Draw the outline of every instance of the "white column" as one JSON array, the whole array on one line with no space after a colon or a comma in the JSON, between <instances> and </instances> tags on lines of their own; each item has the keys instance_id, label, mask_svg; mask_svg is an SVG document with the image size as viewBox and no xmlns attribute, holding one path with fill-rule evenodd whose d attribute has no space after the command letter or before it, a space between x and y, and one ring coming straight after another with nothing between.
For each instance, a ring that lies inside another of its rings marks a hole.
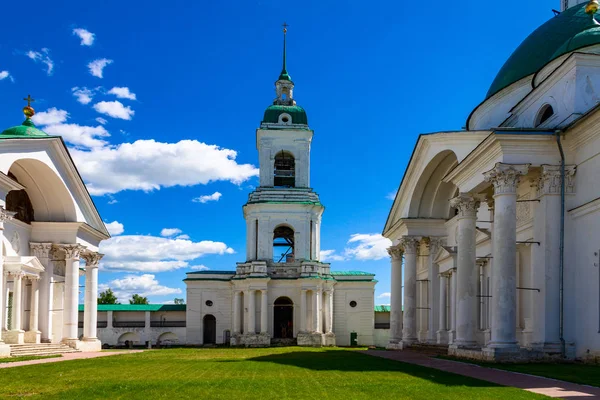
<instances>
[{"instance_id":1,"label":"white column","mask_svg":"<svg viewBox=\"0 0 600 400\"><path fill-rule=\"evenodd\" d=\"M0 344L4 343L3 342L2 335L2 329L6 316L4 312L6 308L3 287L2 283L4 279L3 260L3 249L4 227L4 222L12 219L15 214L14 212L7 211L4 207L0 206Z\"/></svg>"},{"instance_id":2,"label":"white column","mask_svg":"<svg viewBox=\"0 0 600 400\"><path fill-rule=\"evenodd\" d=\"M437 333L439 329L439 316L442 311L439 306L438 296L440 292L440 286L438 270L439 270L438 266L435 262L435 259L442 244L441 238L433 237L429 238L428 277L429 281L428 296L429 311L428 314L428 328L427 341L431 344L437 344Z\"/></svg>"},{"instance_id":3,"label":"white column","mask_svg":"<svg viewBox=\"0 0 600 400\"><path fill-rule=\"evenodd\" d=\"M494 226L492 236L493 243L492 292L492 310L491 341L487 347L517 350L516 325L516 214L517 187L521 176L527 174L529 165L512 165L497 163L494 169L484 173L485 180L494 184Z\"/></svg>"},{"instance_id":4,"label":"white column","mask_svg":"<svg viewBox=\"0 0 600 400\"><path fill-rule=\"evenodd\" d=\"M234 291L233 306L233 333L235 334L239 334L240 332L240 325L241 319L240 308L240 304L241 296L240 291L236 290Z\"/></svg>"},{"instance_id":5,"label":"white column","mask_svg":"<svg viewBox=\"0 0 600 400\"><path fill-rule=\"evenodd\" d=\"M266 334L268 333L268 304L267 289L262 289L261 292L261 333Z\"/></svg>"},{"instance_id":6,"label":"white column","mask_svg":"<svg viewBox=\"0 0 600 400\"><path fill-rule=\"evenodd\" d=\"M401 247L397 246L386 249L391 259L391 285L390 308L390 335L389 344L399 344L402 338L402 258L403 252Z\"/></svg>"},{"instance_id":7,"label":"white column","mask_svg":"<svg viewBox=\"0 0 600 400\"><path fill-rule=\"evenodd\" d=\"M78 244L67 244L65 245L57 245L65 254L65 297L63 313L63 341L72 341L78 339L78 311L79 281L79 256L84 247Z\"/></svg>"},{"instance_id":8,"label":"white column","mask_svg":"<svg viewBox=\"0 0 600 400\"><path fill-rule=\"evenodd\" d=\"M307 322L306 318L307 312L307 290L302 288L301 292L299 312L300 312L299 318L300 322L300 328L299 332L306 332L307 330Z\"/></svg>"},{"instance_id":9,"label":"white column","mask_svg":"<svg viewBox=\"0 0 600 400\"><path fill-rule=\"evenodd\" d=\"M328 322L327 333L332 334L333 332L333 326L334 304L334 291L332 288L328 293L328 316L327 314Z\"/></svg>"},{"instance_id":10,"label":"white column","mask_svg":"<svg viewBox=\"0 0 600 400\"><path fill-rule=\"evenodd\" d=\"M447 291L446 293L447 285L447 276L440 273L439 278L439 324L437 334L437 344L444 344L446 339L447 315Z\"/></svg>"},{"instance_id":11,"label":"white column","mask_svg":"<svg viewBox=\"0 0 600 400\"><path fill-rule=\"evenodd\" d=\"M323 324L324 328L323 332L326 333L330 330L328 325L329 321L328 315L329 311L328 312L329 302L329 292L325 289L322 293L322 311L321 315L323 319Z\"/></svg>"},{"instance_id":12,"label":"white column","mask_svg":"<svg viewBox=\"0 0 600 400\"><path fill-rule=\"evenodd\" d=\"M457 294L457 278L456 267L451 271L450 280L450 333L452 337L452 344L456 338L456 310L457 300L456 302Z\"/></svg>"},{"instance_id":13,"label":"white column","mask_svg":"<svg viewBox=\"0 0 600 400\"><path fill-rule=\"evenodd\" d=\"M15 273L17 274L12 274L13 278L13 293L12 316L12 331L21 331L22 325L22 279L23 275L20 273Z\"/></svg>"},{"instance_id":14,"label":"white column","mask_svg":"<svg viewBox=\"0 0 600 400\"><path fill-rule=\"evenodd\" d=\"M314 333L321 333L321 325L320 327L321 322L320 315L321 309L320 288L316 288L312 291L313 295L313 324L312 329Z\"/></svg>"},{"instance_id":15,"label":"white column","mask_svg":"<svg viewBox=\"0 0 600 400\"><path fill-rule=\"evenodd\" d=\"M248 314L247 333L252 334L256 334L256 310L255 305L256 295L255 290L248 290Z\"/></svg>"},{"instance_id":16,"label":"white column","mask_svg":"<svg viewBox=\"0 0 600 400\"><path fill-rule=\"evenodd\" d=\"M477 345L476 339L477 323L477 292L478 272L476 266L476 218L480 202L468 193L462 193L457 197L451 200L451 206L457 208L458 214L457 278L457 292L456 339L452 345L463 347L472 347Z\"/></svg>"},{"instance_id":17,"label":"white column","mask_svg":"<svg viewBox=\"0 0 600 400\"><path fill-rule=\"evenodd\" d=\"M40 275L39 288L39 296L41 299L39 306L39 329L41 333L41 342L51 342L52 336L52 318L53 292L52 287L53 265L50 261L50 254L52 247L52 243L30 243L31 254L38 258L38 259L45 269Z\"/></svg>"},{"instance_id":18,"label":"white column","mask_svg":"<svg viewBox=\"0 0 600 400\"><path fill-rule=\"evenodd\" d=\"M402 343L405 345L409 345L417 341L416 308L416 296L417 292L416 283L417 252L420 241L419 237L405 236L400 240L400 245L403 249L404 253L404 303L403 320Z\"/></svg>"},{"instance_id":19,"label":"white column","mask_svg":"<svg viewBox=\"0 0 600 400\"><path fill-rule=\"evenodd\" d=\"M39 327L38 323L39 319L39 288L38 279L31 279L31 299L30 316L29 331L37 332Z\"/></svg>"},{"instance_id":20,"label":"white column","mask_svg":"<svg viewBox=\"0 0 600 400\"><path fill-rule=\"evenodd\" d=\"M98 287L98 263L104 255L97 253L87 252L82 254L82 258L84 258L86 265L85 274L86 272L84 303L84 331L83 333L84 339L89 341L97 339L97 309Z\"/></svg>"}]
</instances>

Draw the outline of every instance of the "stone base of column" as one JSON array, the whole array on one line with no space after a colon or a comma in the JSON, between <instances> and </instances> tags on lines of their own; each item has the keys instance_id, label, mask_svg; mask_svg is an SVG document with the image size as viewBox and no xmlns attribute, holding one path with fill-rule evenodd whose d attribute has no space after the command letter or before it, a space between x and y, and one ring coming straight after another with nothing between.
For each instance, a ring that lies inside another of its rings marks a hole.
<instances>
[{"instance_id":1,"label":"stone base of column","mask_svg":"<svg viewBox=\"0 0 600 400\"><path fill-rule=\"evenodd\" d=\"M323 346L327 346L331 347L336 346L336 337L334 333L332 332L328 332L330 333L325 334L323 338Z\"/></svg>"},{"instance_id":2,"label":"stone base of column","mask_svg":"<svg viewBox=\"0 0 600 400\"><path fill-rule=\"evenodd\" d=\"M493 347L493 343L490 343L490 346L482 349L483 360L495 362L510 362L523 361L529 358L525 355L521 353L521 349L516 345L511 346Z\"/></svg>"},{"instance_id":3,"label":"stone base of column","mask_svg":"<svg viewBox=\"0 0 600 400\"><path fill-rule=\"evenodd\" d=\"M3 358L10 357L11 353L11 349L9 345L4 343L0 343L0 358Z\"/></svg>"},{"instance_id":4,"label":"stone base of column","mask_svg":"<svg viewBox=\"0 0 600 400\"><path fill-rule=\"evenodd\" d=\"M61 343L67 345L72 348L74 349L78 349L78 343L81 342L77 339L71 338L63 338L61 341Z\"/></svg>"},{"instance_id":5,"label":"stone base of column","mask_svg":"<svg viewBox=\"0 0 600 400\"><path fill-rule=\"evenodd\" d=\"M448 344L449 340L448 342L449 335L447 330L439 330L436 332L437 336L437 340L436 344Z\"/></svg>"},{"instance_id":6,"label":"stone base of column","mask_svg":"<svg viewBox=\"0 0 600 400\"><path fill-rule=\"evenodd\" d=\"M25 339L25 331L21 330L11 330L3 332L3 338L6 344L24 344L25 342L24 337Z\"/></svg>"},{"instance_id":7,"label":"stone base of column","mask_svg":"<svg viewBox=\"0 0 600 400\"><path fill-rule=\"evenodd\" d=\"M386 349L389 350L402 350L402 348L401 341L397 340L392 340L386 345Z\"/></svg>"},{"instance_id":8,"label":"stone base of column","mask_svg":"<svg viewBox=\"0 0 600 400\"><path fill-rule=\"evenodd\" d=\"M271 344L271 336L267 333L246 333L236 337L235 345L233 342L234 336L231 340L232 345L242 346L249 347L269 347Z\"/></svg>"},{"instance_id":9,"label":"stone base of column","mask_svg":"<svg viewBox=\"0 0 600 400\"><path fill-rule=\"evenodd\" d=\"M322 333L314 332L308 332L306 333L298 333L297 338L297 342L298 346L311 347L322 347L324 344L324 336Z\"/></svg>"},{"instance_id":10,"label":"stone base of column","mask_svg":"<svg viewBox=\"0 0 600 400\"><path fill-rule=\"evenodd\" d=\"M84 338L84 339L80 341L76 344L76 348L81 351L84 352L98 352L102 350L102 344L100 340L96 338Z\"/></svg>"},{"instance_id":11,"label":"stone base of column","mask_svg":"<svg viewBox=\"0 0 600 400\"><path fill-rule=\"evenodd\" d=\"M41 343L41 332L39 331L26 331L24 337L25 344L26 343L33 343L37 344Z\"/></svg>"},{"instance_id":12,"label":"stone base of column","mask_svg":"<svg viewBox=\"0 0 600 400\"><path fill-rule=\"evenodd\" d=\"M52 339L50 338L44 338L42 337L40 341L40 343L52 343Z\"/></svg>"}]
</instances>

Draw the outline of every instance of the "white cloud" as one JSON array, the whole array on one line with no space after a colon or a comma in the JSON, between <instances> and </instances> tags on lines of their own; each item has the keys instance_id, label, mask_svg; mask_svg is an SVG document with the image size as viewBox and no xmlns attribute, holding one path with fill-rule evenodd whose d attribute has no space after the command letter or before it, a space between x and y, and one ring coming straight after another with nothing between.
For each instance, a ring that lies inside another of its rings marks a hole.
<instances>
[{"instance_id":1,"label":"white cloud","mask_svg":"<svg viewBox=\"0 0 600 400\"><path fill-rule=\"evenodd\" d=\"M42 48L40 52L31 50L26 53L27 58L28 57L37 63L40 62L46 65L46 71L48 76L52 75L54 66L54 62L52 60L49 56L50 49L46 48Z\"/></svg>"},{"instance_id":2,"label":"white cloud","mask_svg":"<svg viewBox=\"0 0 600 400\"><path fill-rule=\"evenodd\" d=\"M79 43L83 46L91 46L93 43L95 38L95 34L90 32L85 29L81 28L75 28L77 29L73 29L73 35L77 36L81 39L81 43Z\"/></svg>"},{"instance_id":3,"label":"white cloud","mask_svg":"<svg viewBox=\"0 0 600 400\"><path fill-rule=\"evenodd\" d=\"M42 126L43 125L49 125L58 124L62 123L66 121L69 115L68 115L67 111L63 110L59 110L53 107L45 111L39 112L35 114L32 118L33 122L38 125Z\"/></svg>"},{"instance_id":4,"label":"white cloud","mask_svg":"<svg viewBox=\"0 0 600 400\"><path fill-rule=\"evenodd\" d=\"M336 250L321 250L320 253L320 261L324 262L331 261L343 261L346 259L341 255L335 254Z\"/></svg>"},{"instance_id":5,"label":"white cloud","mask_svg":"<svg viewBox=\"0 0 600 400\"><path fill-rule=\"evenodd\" d=\"M395 192L390 192L387 196L386 194L386 198L393 201L394 200L395 200L397 193L397 191L393 191Z\"/></svg>"},{"instance_id":6,"label":"white cloud","mask_svg":"<svg viewBox=\"0 0 600 400\"><path fill-rule=\"evenodd\" d=\"M5 71L0 71L0 81L6 79L6 78L10 78L13 82L14 81L12 77L8 71L4 70Z\"/></svg>"},{"instance_id":7,"label":"white cloud","mask_svg":"<svg viewBox=\"0 0 600 400\"><path fill-rule=\"evenodd\" d=\"M106 270L121 271L154 272L170 271L189 266L188 262L209 254L215 254L219 255L236 253L223 242L205 241L195 242L188 240L175 239L162 237L135 235L114 236L101 243L99 251L105 255L101 262L101 267Z\"/></svg>"},{"instance_id":8,"label":"white cloud","mask_svg":"<svg viewBox=\"0 0 600 400\"><path fill-rule=\"evenodd\" d=\"M182 233L182 232L180 229L176 228L164 228L163 230L162 228L160 235L164 237L169 237Z\"/></svg>"},{"instance_id":9,"label":"white cloud","mask_svg":"<svg viewBox=\"0 0 600 400\"><path fill-rule=\"evenodd\" d=\"M102 114L108 115L112 117L127 120L131 120L131 118L136 112L129 106L125 107L121 102L117 101L108 102L106 101L101 101L93 106L96 111Z\"/></svg>"},{"instance_id":10,"label":"white cloud","mask_svg":"<svg viewBox=\"0 0 600 400\"><path fill-rule=\"evenodd\" d=\"M391 297L391 293L387 292L380 294L377 298L381 299L385 298L389 299Z\"/></svg>"},{"instance_id":11,"label":"white cloud","mask_svg":"<svg viewBox=\"0 0 600 400\"><path fill-rule=\"evenodd\" d=\"M205 271L211 269L203 265L197 265L195 266L191 266L190 269L196 271Z\"/></svg>"},{"instance_id":12,"label":"white cloud","mask_svg":"<svg viewBox=\"0 0 600 400\"><path fill-rule=\"evenodd\" d=\"M165 296L177 294L181 294L182 290L178 288L173 288L161 285L160 284L153 274L145 274L141 275L127 275L120 279L115 279L104 284L100 284L98 288L101 292L109 288L112 289L118 299L122 303L127 303L133 294L137 294L145 297L154 296Z\"/></svg>"},{"instance_id":13,"label":"white cloud","mask_svg":"<svg viewBox=\"0 0 600 400\"><path fill-rule=\"evenodd\" d=\"M193 140L185 140L175 143L163 143L152 140L139 140L133 143L124 143L116 146L99 148L88 151L73 149L71 153L92 195L112 194L124 190L139 190L148 191L157 190L162 187L191 186L217 181L229 181L235 184L240 184L252 177L258 175L258 169L250 164L239 164L235 161L237 154L234 150L226 149Z\"/></svg>"},{"instance_id":14,"label":"white cloud","mask_svg":"<svg viewBox=\"0 0 600 400\"><path fill-rule=\"evenodd\" d=\"M355 247L346 247L345 252L345 256L348 258L354 258L358 260L377 260L388 257L387 248L393 245L391 241L380 234L355 234L350 237L347 245L352 245Z\"/></svg>"},{"instance_id":15,"label":"white cloud","mask_svg":"<svg viewBox=\"0 0 600 400\"><path fill-rule=\"evenodd\" d=\"M212 201L218 201L222 196L221 192L216 192L211 195L205 195L192 199L193 202L206 203Z\"/></svg>"},{"instance_id":16,"label":"white cloud","mask_svg":"<svg viewBox=\"0 0 600 400\"><path fill-rule=\"evenodd\" d=\"M88 65L89 70L90 74L99 78L103 78L103 69L108 65L113 63L113 60L102 58L103 59L98 59L91 62Z\"/></svg>"},{"instance_id":17,"label":"white cloud","mask_svg":"<svg viewBox=\"0 0 600 400\"><path fill-rule=\"evenodd\" d=\"M94 90L90 89L86 87L78 88L80 87L74 87L71 89L78 102L85 105L89 104L92 100L94 95Z\"/></svg>"},{"instance_id":18,"label":"white cloud","mask_svg":"<svg viewBox=\"0 0 600 400\"><path fill-rule=\"evenodd\" d=\"M123 233L124 231L124 226L123 224L118 222L119 221L114 221L110 223L106 223L105 225L109 233L113 236L119 235Z\"/></svg>"},{"instance_id":19,"label":"white cloud","mask_svg":"<svg viewBox=\"0 0 600 400\"><path fill-rule=\"evenodd\" d=\"M117 96L119 98L123 98L131 100L136 100L136 94L131 92L130 91L128 87L114 87L108 91L109 94L113 94Z\"/></svg>"},{"instance_id":20,"label":"white cloud","mask_svg":"<svg viewBox=\"0 0 600 400\"><path fill-rule=\"evenodd\" d=\"M108 122L107 120L101 117L97 117L95 120L99 123L103 125L107 124Z\"/></svg>"},{"instance_id":21,"label":"white cloud","mask_svg":"<svg viewBox=\"0 0 600 400\"><path fill-rule=\"evenodd\" d=\"M94 127L90 126L83 126L75 124L57 124L44 127L44 131L50 135L58 135L62 136L64 140L76 146L82 146L88 148L96 148L103 147L109 143L99 138L111 136L102 125ZM101 169L101 165L96 164L94 166L90 165L87 167ZM73 152L75 149L71 149Z\"/></svg>"},{"instance_id":22,"label":"white cloud","mask_svg":"<svg viewBox=\"0 0 600 400\"><path fill-rule=\"evenodd\" d=\"M190 236L186 234L181 234L183 235L179 235L174 239L189 240L190 238Z\"/></svg>"}]
</instances>

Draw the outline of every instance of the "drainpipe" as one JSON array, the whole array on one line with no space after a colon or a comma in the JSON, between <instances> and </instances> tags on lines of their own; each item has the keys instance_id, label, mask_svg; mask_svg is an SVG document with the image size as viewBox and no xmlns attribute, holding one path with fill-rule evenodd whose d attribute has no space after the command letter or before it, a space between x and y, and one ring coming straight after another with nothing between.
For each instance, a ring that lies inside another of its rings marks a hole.
<instances>
[{"instance_id":1,"label":"drainpipe","mask_svg":"<svg viewBox=\"0 0 600 400\"><path fill-rule=\"evenodd\" d=\"M559 303L560 301L559 310L559 339L561 343L561 355L564 359L566 356L566 348L564 336L564 235L565 213L565 158L563 148L561 142L561 130L555 131L557 143L561 158L561 193L560 191L561 201L560 228L559 257Z\"/></svg>"}]
</instances>

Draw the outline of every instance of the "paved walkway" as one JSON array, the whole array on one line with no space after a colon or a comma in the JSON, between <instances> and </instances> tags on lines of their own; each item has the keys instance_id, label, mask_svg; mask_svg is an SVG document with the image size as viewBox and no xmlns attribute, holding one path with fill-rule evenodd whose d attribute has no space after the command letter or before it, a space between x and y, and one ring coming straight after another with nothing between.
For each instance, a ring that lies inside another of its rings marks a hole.
<instances>
[{"instance_id":1,"label":"paved walkway","mask_svg":"<svg viewBox=\"0 0 600 400\"><path fill-rule=\"evenodd\" d=\"M50 363L82 359L88 359L125 354L138 353L144 350L124 350L122 351L114 351L92 352L88 352L66 353L59 357L47 358L34 360L13 362L0 363L0 369L30 365Z\"/></svg>"},{"instance_id":2,"label":"paved walkway","mask_svg":"<svg viewBox=\"0 0 600 400\"><path fill-rule=\"evenodd\" d=\"M600 388L572 383L525 374L478 366L478 365L430 357L419 353L405 350L399 351L367 350L362 353L371 355L432 368L494 383L505 386L511 386L551 397L567 399L596 398L600 399Z\"/></svg>"}]
</instances>

